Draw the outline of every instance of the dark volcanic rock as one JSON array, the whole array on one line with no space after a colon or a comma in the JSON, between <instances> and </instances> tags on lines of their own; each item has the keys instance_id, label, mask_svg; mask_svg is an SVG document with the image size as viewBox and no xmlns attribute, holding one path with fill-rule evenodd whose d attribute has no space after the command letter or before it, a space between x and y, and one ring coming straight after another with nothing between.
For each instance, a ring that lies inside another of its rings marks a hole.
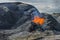
<instances>
[{"instance_id":1,"label":"dark volcanic rock","mask_svg":"<svg viewBox=\"0 0 60 40\"><path fill-rule=\"evenodd\" d=\"M30 10L32 7L33 9L33 6L26 4L22 4L10 3L1 3L0 6L0 29L11 29L15 27L16 27L16 25L20 26L21 25L28 20L31 20L31 16L30 12L27 11Z\"/></svg>"},{"instance_id":2,"label":"dark volcanic rock","mask_svg":"<svg viewBox=\"0 0 60 40\"><path fill-rule=\"evenodd\" d=\"M19 32L27 31L28 32L29 31L29 27L31 27L31 17L33 12L36 11L38 12L36 8L31 5L17 2L13 3L0 3L0 40L5 40L6 39L7 40L8 38L8 36L12 36L14 34L21 33Z\"/></svg>"}]
</instances>

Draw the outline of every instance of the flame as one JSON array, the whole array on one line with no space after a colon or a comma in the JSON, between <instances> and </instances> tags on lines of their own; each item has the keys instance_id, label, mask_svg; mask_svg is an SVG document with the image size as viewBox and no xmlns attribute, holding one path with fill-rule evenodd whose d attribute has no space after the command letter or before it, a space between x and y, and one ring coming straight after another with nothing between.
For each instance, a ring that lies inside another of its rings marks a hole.
<instances>
[{"instance_id":1,"label":"flame","mask_svg":"<svg viewBox=\"0 0 60 40\"><path fill-rule=\"evenodd\" d=\"M37 24L43 25L44 24L44 20L46 19L43 18L41 18L37 16L33 18L35 19L31 21Z\"/></svg>"}]
</instances>

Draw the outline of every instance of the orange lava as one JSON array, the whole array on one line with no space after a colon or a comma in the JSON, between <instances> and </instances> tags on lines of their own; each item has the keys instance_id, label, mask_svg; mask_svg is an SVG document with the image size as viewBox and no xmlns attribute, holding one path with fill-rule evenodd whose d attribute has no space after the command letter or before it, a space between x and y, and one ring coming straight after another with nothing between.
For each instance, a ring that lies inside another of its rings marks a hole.
<instances>
[{"instance_id":1,"label":"orange lava","mask_svg":"<svg viewBox=\"0 0 60 40\"><path fill-rule=\"evenodd\" d=\"M37 16L33 18L35 19L31 21L35 23L37 24L42 25L44 24L44 20L46 19L42 18L41 18Z\"/></svg>"}]
</instances>

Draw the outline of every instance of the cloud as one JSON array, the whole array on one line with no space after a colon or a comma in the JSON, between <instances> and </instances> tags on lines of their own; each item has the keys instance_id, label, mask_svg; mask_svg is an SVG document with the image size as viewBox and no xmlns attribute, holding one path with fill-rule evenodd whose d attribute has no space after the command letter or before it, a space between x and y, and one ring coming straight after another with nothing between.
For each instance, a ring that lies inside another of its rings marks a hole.
<instances>
[{"instance_id":1,"label":"cloud","mask_svg":"<svg viewBox=\"0 0 60 40\"><path fill-rule=\"evenodd\" d=\"M5 1L16 1L20 2L18 1L30 4L34 6L41 12L48 12L49 13L58 12L59 14L60 10L60 0L4 0ZM3 2L3 0L2 0L0 2Z\"/></svg>"}]
</instances>

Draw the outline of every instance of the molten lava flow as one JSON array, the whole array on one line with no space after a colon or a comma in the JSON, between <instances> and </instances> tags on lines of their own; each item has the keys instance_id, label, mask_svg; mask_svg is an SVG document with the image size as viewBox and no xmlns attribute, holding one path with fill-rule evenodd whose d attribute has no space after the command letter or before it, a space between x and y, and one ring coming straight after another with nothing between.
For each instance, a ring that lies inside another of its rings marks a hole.
<instances>
[{"instance_id":1,"label":"molten lava flow","mask_svg":"<svg viewBox=\"0 0 60 40\"><path fill-rule=\"evenodd\" d=\"M37 24L43 25L44 24L44 20L46 19L42 18L41 18L37 16L36 15L32 21L33 22Z\"/></svg>"}]
</instances>

